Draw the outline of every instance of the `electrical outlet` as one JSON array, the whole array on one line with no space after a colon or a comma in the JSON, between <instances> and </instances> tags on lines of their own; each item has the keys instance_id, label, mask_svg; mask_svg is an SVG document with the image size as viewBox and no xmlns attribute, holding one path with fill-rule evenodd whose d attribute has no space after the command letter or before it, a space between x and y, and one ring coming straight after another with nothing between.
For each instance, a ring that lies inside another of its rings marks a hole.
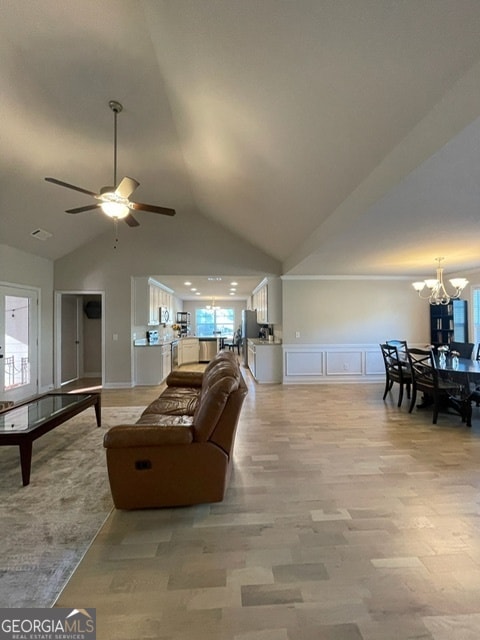
<instances>
[{"instance_id":1,"label":"electrical outlet","mask_svg":"<svg viewBox=\"0 0 480 640\"><path fill-rule=\"evenodd\" d=\"M298 331L296 331L295 336L297 339L300 338L300 332Z\"/></svg>"}]
</instances>

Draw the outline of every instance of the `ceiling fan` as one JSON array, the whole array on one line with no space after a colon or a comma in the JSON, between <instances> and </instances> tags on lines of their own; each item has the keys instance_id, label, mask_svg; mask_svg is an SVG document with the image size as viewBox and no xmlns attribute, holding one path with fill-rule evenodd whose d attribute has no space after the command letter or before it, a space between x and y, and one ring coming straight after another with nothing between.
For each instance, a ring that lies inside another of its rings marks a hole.
<instances>
[{"instance_id":1,"label":"ceiling fan","mask_svg":"<svg viewBox=\"0 0 480 640\"><path fill-rule=\"evenodd\" d=\"M100 193L96 193L51 177L46 177L45 181L86 194L100 201L98 204L93 204L66 210L66 213L75 214L99 208L116 222L122 218L130 227L140 226L138 222L131 213L132 210L138 210L170 216L174 216L176 212L172 209L149 204L134 202L129 199L140 183L131 177L124 177L117 186L117 116L124 108L119 102L111 100L108 105L114 114L114 165L113 182L116 186L108 186L100 188Z\"/></svg>"}]
</instances>

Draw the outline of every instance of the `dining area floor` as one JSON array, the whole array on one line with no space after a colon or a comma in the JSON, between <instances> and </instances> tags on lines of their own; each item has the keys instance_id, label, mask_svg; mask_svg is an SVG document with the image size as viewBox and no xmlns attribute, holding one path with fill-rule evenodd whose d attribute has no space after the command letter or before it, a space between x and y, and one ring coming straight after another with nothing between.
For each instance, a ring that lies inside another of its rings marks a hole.
<instances>
[{"instance_id":1,"label":"dining area floor","mask_svg":"<svg viewBox=\"0 0 480 640\"><path fill-rule=\"evenodd\" d=\"M457 414L440 413L435 426L429 408L408 411L408 402L397 408L397 388L382 399L384 384L286 385L257 385L244 369L249 390L240 419L234 457L234 473L224 502L184 508L112 512L59 598L56 607L96 607L98 635L104 640L176 639L213 640L478 640L480 629L480 409L474 406L472 428L466 427ZM115 391L108 391L108 402L113 406Z\"/></svg>"}]
</instances>

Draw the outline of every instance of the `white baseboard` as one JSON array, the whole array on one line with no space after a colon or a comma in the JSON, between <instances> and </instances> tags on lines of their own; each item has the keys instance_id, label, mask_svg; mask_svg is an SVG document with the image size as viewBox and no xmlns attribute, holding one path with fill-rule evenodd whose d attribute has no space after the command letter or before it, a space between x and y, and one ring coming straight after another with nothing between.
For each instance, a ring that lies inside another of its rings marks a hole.
<instances>
[{"instance_id":1,"label":"white baseboard","mask_svg":"<svg viewBox=\"0 0 480 640\"><path fill-rule=\"evenodd\" d=\"M129 382L123 382L111 383L105 382L107 383L103 384L103 388L108 389L117 389L132 388L136 385L131 381L127 381Z\"/></svg>"}]
</instances>

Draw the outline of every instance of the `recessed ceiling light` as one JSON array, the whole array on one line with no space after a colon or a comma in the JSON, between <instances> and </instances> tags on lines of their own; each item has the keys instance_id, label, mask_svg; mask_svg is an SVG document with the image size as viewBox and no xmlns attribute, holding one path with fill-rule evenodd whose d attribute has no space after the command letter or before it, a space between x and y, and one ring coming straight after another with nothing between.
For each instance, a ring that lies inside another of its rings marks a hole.
<instances>
[{"instance_id":1,"label":"recessed ceiling light","mask_svg":"<svg viewBox=\"0 0 480 640\"><path fill-rule=\"evenodd\" d=\"M194 287L192 287L191 290L193 292L198 290Z\"/></svg>"},{"instance_id":2,"label":"recessed ceiling light","mask_svg":"<svg viewBox=\"0 0 480 640\"><path fill-rule=\"evenodd\" d=\"M235 282L232 282L230 284L233 286L235 286L239 283Z\"/></svg>"},{"instance_id":3,"label":"recessed ceiling light","mask_svg":"<svg viewBox=\"0 0 480 640\"><path fill-rule=\"evenodd\" d=\"M190 286L192 283L188 281L187 281L185 282L184 283L185 286Z\"/></svg>"},{"instance_id":4,"label":"recessed ceiling light","mask_svg":"<svg viewBox=\"0 0 480 640\"><path fill-rule=\"evenodd\" d=\"M197 294L198 296L202 294L200 292L196 292L196 296Z\"/></svg>"}]
</instances>

